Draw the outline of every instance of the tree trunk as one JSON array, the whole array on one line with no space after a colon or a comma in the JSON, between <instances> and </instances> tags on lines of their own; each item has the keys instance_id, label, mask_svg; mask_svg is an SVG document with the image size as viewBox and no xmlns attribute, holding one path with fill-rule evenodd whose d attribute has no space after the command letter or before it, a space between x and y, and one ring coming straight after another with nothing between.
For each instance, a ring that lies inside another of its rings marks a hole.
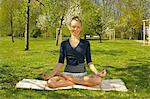
<instances>
[{"instance_id":1,"label":"tree trunk","mask_svg":"<svg viewBox=\"0 0 150 99\"><path fill-rule=\"evenodd\" d=\"M101 44L102 42L101 34L97 32L95 33L99 35L99 40Z\"/></svg>"},{"instance_id":2,"label":"tree trunk","mask_svg":"<svg viewBox=\"0 0 150 99\"><path fill-rule=\"evenodd\" d=\"M100 43L102 43L102 39L100 33L99 36Z\"/></svg>"},{"instance_id":3,"label":"tree trunk","mask_svg":"<svg viewBox=\"0 0 150 99\"><path fill-rule=\"evenodd\" d=\"M14 39L13 26L13 17L11 12L11 27L10 25L11 31L11 35L12 41L14 44Z\"/></svg>"},{"instance_id":4,"label":"tree trunk","mask_svg":"<svg viewBox=\"0 0 150 99\"><path fill-rule=\"evenodd\" d=\"M58 29L58 33L56 34L58 34L56 42L56 46L58 46L58 43L59 37L63 23L64 18L64 14L61 18L61 20L60 25Z\"/></svg>"},{"instance_id":5,"label":"tree trunk","mask_svg":"<svg viewBox=\"0 0 150 99\"><path fill-rule=\"evenodd\" d=\"M29 23L30 9L30 0L28 0L27 10L26 17L26 21L25 34L25 50L29 50Z\"/></svg>"}]
</instances>

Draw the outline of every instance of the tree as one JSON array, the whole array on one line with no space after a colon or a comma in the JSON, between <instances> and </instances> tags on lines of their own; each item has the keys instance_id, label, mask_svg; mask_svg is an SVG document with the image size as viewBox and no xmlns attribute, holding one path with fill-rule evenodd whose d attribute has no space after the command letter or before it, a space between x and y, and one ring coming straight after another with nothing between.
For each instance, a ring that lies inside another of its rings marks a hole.
<instances>
[{"instance_id":1,"label":"tree","mask_svg":"<svg viewBox=\"0 0 150 99\"><path fill-rule=\"evenodd\" d=\"M95 9L93 2L90 0L81 0L81 4L82 14L82 22L83 26L82 24L83 30L83 31L85 35L88 34L91 36L95 33L94 32L91 26L93 26L91 24L93 23L92 20L93 17L92 16L93 12Z\"/></svg>"},{"instance_id":2,"label":"tree","mask_svg":"<svg viewBox=\"0 0 150 99\"><path fill-rule=\"evenodd\" d=\"M18 2L18 6L16 10L15 11L14 22L15 28L14 26L15 37L20 37L22 39L24 36L25 29L25 25L26 21L25 22L26 16L25 17L26 10L26 6L27 2L24 0L19 0Z\"/></svg>"},{"instance_id":3,"label":"tree","mask_svg":"<svg viewBox=\"0 0 150 99\"><path fill-rule=\"evenodd\" d=\"M95 13L93 15L93 22L90 22L94 24L92 24L92 28L93 28L95 32L99 37L100 42L102 42L103 29L103 25L101 16L101 12L100 14L101 10L99 9L95 10Z\"/></svg>"},{"instance_id":4,"label":"tree","mask_svg":"<svg viewBox=\"0 0 150 99\"><path fill-rule=\"evenodd\" d=\"M18 2L17 1L19 0L12 0L10 3L9 0L2 0L1 3L1 9L2 13L1 11L3 17L2 18L4 19L2 19L5 24L2 25L2 27L6 27L4 26L8 27L6 26L11 27L6 29L10 30L10 34L12 38L12 42L14 42L14 22L15 10L16 10L18 6Z\"/></svg>"},{"instance_id":5,"label":"tree","mask_svg":"<svg viewBox=\"0 0 150 99\"><path fill-rule=\"evenodd\" d=\"M102 12L102 8L101 6L96 4L90 0L86 1L86 3L83 2L85 2L84 0L82 1L83 17L84 33L89 34L91 36L95 35L95 34L99 36L100 43L101 42L102 42L103 29Z\"/></svg>"},{"instance_id":6,"label":"tree","mask_svg":"<svg viewBox=\"0 0 150 99\"><path fill-rule=\"evenodd\" d=\"M31 0L28 0L27 5L26 17L26 21L25 32L25 50L28 50L29 48L29 32L31 31L29 27L31 27L30 22L31 24L30 19L30 14L31 16L30 12L31 4ZM32 13L32 15L36 15L35 16L34 18L36 19L32 20L33 24L32 25L33 27L37 25L35 24L36 22L37 17L38 10L36 10L37 12L37 14L36 12L35 11L36 14ZM35 1L39 2L40 4L42 3L38 0ZM33 1L32 3L34 3ZM34 7L33 5L32 7ZM35 7L36 7L36 6L35 5Z\"/></svg>"},{"instance_id":7,"label":"tree","mask_svg":"<svg viewBox=\"0 0 150 99\"><path fill-rule=\"evenodd\" d=\"M116 4L115 4L118 11L120 13L117 20L116 29L117 27L119 31L120 29L121 34L121 38L128 38L137 39L136 35L137 35L138 32L135 31L139 31L141 30L142 22L142 21L144 18L145 17L144 14L146 12L147 2L148 4L147 0L118 0L120 1L116 2Z\"/></svg>"},{"instance_id":8,"label":"tree","mask_svg":"<svg viewBox=\"0 0 150 99\"><path fill-rule=\"evenodd\" d=\"M58 46L58 42L61 30L62 30L63 23L66 11L68 8L66 4L70 3L68 2L64 0L64 1L61 2L60 6L62 6L61 10L62 8L63 10L62 9L63 13L60 12L61 16L60 23L58 29L57 35L56 46ZM59 8L59 10L60 10L60 9Z\"/></svg>"},{"instance_id":9,"label":"tree","mask_svg":"<svg viewBox=\"0 0 150 99\"><path fill-rule=\"evenodd\" d=\"M28 50L29 48L29 24L30 10L30 0L28 0L27 7L26 17L26 21L25 34L25 50Z\"/></svg>"}]
</instances>

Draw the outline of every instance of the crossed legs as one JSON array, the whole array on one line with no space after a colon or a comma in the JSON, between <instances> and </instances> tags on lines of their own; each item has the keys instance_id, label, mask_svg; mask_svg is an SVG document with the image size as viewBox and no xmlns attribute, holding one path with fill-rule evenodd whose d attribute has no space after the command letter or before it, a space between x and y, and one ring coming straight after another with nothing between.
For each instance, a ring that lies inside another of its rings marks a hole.
<instances>
[{"instance_id":1,"label":"crossed legs","mask_svg":"<svg viewBox=\"0 0 150 99\"><path fill-rule=\"evenodd\" d=\"M67 76L63 74L58 74L60 75L55 76L48 80L48 82L47 86L51 88L64 87L76 84L88 86L94 86L100 84L102 80L102 78L98 76L93 74L93 75L86 76L79 78L75 77Z\"/></svg>"}]
</instances>

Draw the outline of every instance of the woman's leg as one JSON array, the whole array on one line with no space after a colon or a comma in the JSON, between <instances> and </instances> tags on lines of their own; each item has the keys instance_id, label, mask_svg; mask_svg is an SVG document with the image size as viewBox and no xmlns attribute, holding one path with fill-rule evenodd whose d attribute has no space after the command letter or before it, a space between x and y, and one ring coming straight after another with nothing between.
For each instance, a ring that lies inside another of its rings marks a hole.
<instances>
[{"instance_id":1,"label":"woman's leg","mask_svg":"<svg viewBox=\"0 0 150 99\"><path fill-rule=\"evenodd\" d=\"M85 76L81 78L69 77L68 76L68 80L69 80L74 83L77 84L85 85L88 86L92 86L99 85L101 83L102 79L102 78L106 76L106 70L101 71L103 72L98 73L98 75L92 74L94 75L89 76Z\"/></svg>"},{"instance_id":2,"label":"woman's leg","mask_svg":"<svg viewBox=\"0 0 150 99\"><path fill-rule=\"evenodd\" d=\"M95 75L91 75L89 76L85 76L81 78L77 78L73 77L68 78L70 81L76 84L78 84L88 86L92 86L99 85L101 83L102 79L101 77Z\"/></svg>"},{"instance_id":3,"label":"woman's leg","mask_svg":"<svg viewBox=\"0 0 150 99\"><path fill-rule=\"evenodd\" d=\"M102 79L102 78L103 77L107 74L104 72L104 69L101 73L102 76L101 78L100 76L94 75L94 74L89 76L85 76L81 78L73 77L65 75L62 73L57 74L57 76L52 77L48 82L48 86L52 88L63 87L72 85L77 84L79 84L87 86L92 86L99 85L101 83Z\"/></svg>"},{"instance_id":4,"label":"woman's leg","mask_svg":"<svg viewBox=\"0 0 150 99\"><path fill-rule=\"evenodd\" d=\"M48 82L47 86L51 88L65 87L67 86L74 85L74 83L72 83L72 82L67 80L64 78L60 76L56 76L52 77L52 78L48 80Z\"/></svg>"}]
</instances>

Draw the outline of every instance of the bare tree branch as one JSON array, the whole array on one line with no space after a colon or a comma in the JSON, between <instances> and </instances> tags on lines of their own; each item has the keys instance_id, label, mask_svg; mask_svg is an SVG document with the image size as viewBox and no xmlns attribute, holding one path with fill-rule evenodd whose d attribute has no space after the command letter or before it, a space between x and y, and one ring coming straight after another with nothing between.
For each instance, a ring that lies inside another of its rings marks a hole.
<instances>
[{"instance_id":1,"label":"bare tree branch","mask_svg":"<svg viewBox=\"0 0 150 99\"><path fill-rule=\"evenodd\" d=\"M41 1L37 0L36 1L38 2L45 7L45 6Z\"/></svg>"}]
</instances>

